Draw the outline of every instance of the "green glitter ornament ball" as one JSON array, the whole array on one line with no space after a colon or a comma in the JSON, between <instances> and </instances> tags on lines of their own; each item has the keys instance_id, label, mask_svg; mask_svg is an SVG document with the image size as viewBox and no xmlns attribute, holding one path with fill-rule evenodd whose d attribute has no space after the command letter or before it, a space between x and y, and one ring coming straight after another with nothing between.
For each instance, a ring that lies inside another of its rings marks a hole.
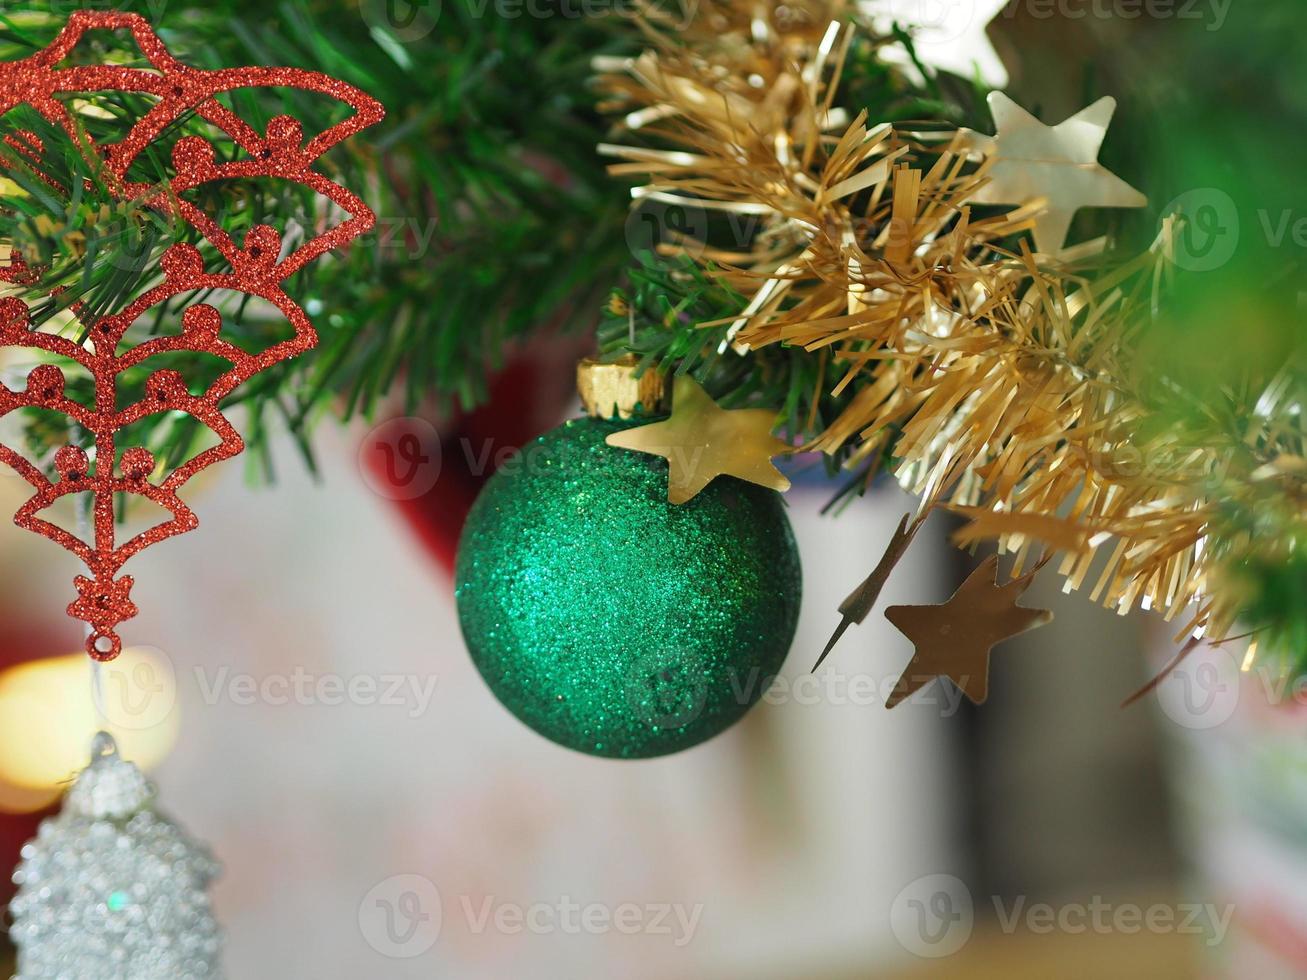
<instances>
[{"instance_id":1,"label":"green glitter ornament ball","mask_svg":"<svg viewBox=\"0 0 1307 980\"><path fill-rule=\"evenodd\" d=\"M667 502L668 465L665 459L605 445L608 434L649 420L623 422L585 418L571 421L539 438L491 478L473 508L461 537L456 572L458 606L463 635L477 667L497 698L526 725L561 745L598 756L640 759L672 753L700 744L733 724L765 693L793 641L802 583L798 553L779 493L723 476L680 507Z\"/></svg>"}]
</instances>

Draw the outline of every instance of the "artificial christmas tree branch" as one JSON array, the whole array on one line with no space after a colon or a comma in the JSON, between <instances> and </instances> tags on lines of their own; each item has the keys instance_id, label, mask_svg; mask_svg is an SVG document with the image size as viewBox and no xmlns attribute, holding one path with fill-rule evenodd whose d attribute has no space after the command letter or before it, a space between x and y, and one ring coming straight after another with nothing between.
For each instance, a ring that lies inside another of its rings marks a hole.
<instances>
[{"instance_id":1,"label":"artificial christmas tree branch","mask_svg":"<svg viewBox=\"0 0 1307 980\"><path fill-rule=\"evenodd\" d=\"M1300 651L1301 614L1279 600L1269 610L1249 601L1292 590L1304 495L1304 340L1293 316L1268 338L1282 357L1246 361L1244 373L1197 389L1187 352L1159 351L1158 341L1197 285L1182 244L1193 214L1167 215L1152 247L1137 257L1111 252L1107 238L1064 247L1069 218L1084 205L1138 206L1139 194L1094 161L1115 105L1101 100L1061 127L1045 126L1004 97L991 98L1000 131L994 139L941 122L890 124L847 101L840 84L859 26L825 3L764 9L721 3L707 6L683 33L656 32L644 54L608 68L603 84L620 116L606 146L615 174L640 180L632 194L704 215L705 236L665 244L659 270L642 270L635 291L618 295L602 334L611 349L629 348L655 366L696 371L726 403L786 407L787 434L849 467L872 467L888 453L902 485L923 496L923 508L946 503L970 515L969 541L994 540L1020 555L1060 553L1067 584L1122 612L1140 604L1183 622L1181 632L1225 635L1239 618L1267 631L1272 651ZM1240 590L1239 581L1286 577L1281 585ZM795 378L815 381L795 411ZM1294 260L1279 258L1268 266L1271 278L1283 276Z\"/></svg>"},{"instance_id":2,"label":"artificial christmas tree branch","mask_svg":"<svg viewBox=\"0 0 1307 980\"><path fill-rule=\"evenodd\" d=\"M307 432L320 416L367 414L394 391L404 404L475 405L484 395L484 380L509 343L544 325L563 308L575 330L588 326L626 258L621 197L592 151L602 132L587 87L593 55L623 50L618 18L544 17L500 18L471 0L444 2L438 21L397 26L384 17L385 4L288 0L275 4L222 0L165 9L159 32L179 54L202 69L240 62L309 67L367 86L389 110L389 120L373 142L337 148L324 162L335 180L368 189L379 223L368 239L299 276L291 287L313 307L338 311L319 322L321 342L316 358L277 369L232 395L251 415L251 447L269 469L266 435L280 425L290 429L311 461ZM0 236L39 256L58 252L70 234L85 233L90 223L47 197L7 193ZM121 255L93 255L73 284L53 268L49 285L70 284L65 300L98 296L108 303L142 286L157 267L149 242L133 242L130 268L121 267ZM323 217L321 202L293 187L240 188L219 205L253 223L273 213L311 228ZM329 126L337 109L311 96L285 91L231 96L256 124L286 110L305 120L308 131ZM0 17L0 60L27 56L53 38L63 20L42 10L10 10ZM136 110L128 96L85 123L103 132ZM266 325L252 316L231 318L227 329L235 342L258 340ZM147 438L160 457L179 452L190 433L162 431ZM138 179L159 183L166 172L166 157L141 160ZM108 37L91 38L76 55L90 61L115 48ZM127 0L119 8L150 14L148 0ZM37 442L61 439L63 435L32 429Z\"/></svg>"}]
</instances>

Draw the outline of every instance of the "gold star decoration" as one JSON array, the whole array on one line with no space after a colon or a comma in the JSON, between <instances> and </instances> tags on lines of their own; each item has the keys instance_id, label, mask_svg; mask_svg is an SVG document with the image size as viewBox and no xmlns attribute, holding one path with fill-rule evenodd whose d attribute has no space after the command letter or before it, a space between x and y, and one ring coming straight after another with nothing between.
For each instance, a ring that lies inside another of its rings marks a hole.
<instances>
[{"instance_id":1,"label":"gold star decoration","mask_svg":"<svg viewBox=\"0 0 1307 980\"><path fill-rule=\"evenodd\" d=\"M1075 212L1084 207L1144 207L1148 198L1098 163L1098 155L1117 105L1112 97L1105 97L1056 126L1047 126L1001 92L992 92L988 99L998 134L991 137L968 130L961 131L969 149L992 160L988 181L972 199L975 203L1022 206L1043 198L1047 205L1035 220L1034 239L1038 251L1055 257L1063 251Z\"/></svg>"},{"instance_id":2,"label":"gold star decoration","mask_svg":"<svg viewBox=\"0 0 1307 980\"><path fill-rule=\"evenodd\" d=\"M791 446L771 434L776 414L764 409L724 410L692 379L682 375L674 384L671 416L666 420L610 434L606 440L609 445L665 457L669 464L668 500L679 505L689 501L719 475L727 475L779 491L787 490L791 484L770 461L772 457L792 452Z\"/></svg>"},{"instance_id":3,"label":"gold star decoration","mask_svg":"<svg viewBox=\"0 0 1307 980\"><path fill-rule=\"evenodd\" d=\"M894 708L937 677L946 677L977 705L987 699L990 655L995 644L1047 623L1053 618L1050 610L1026 608L1016 604L1033 579L1035 572L998 587L997 582L997 558L992 556L975 569L944 605L890 606L884 616L914 643L915 653L887 701L887 708Z\"/></svg>"}]
</instances>

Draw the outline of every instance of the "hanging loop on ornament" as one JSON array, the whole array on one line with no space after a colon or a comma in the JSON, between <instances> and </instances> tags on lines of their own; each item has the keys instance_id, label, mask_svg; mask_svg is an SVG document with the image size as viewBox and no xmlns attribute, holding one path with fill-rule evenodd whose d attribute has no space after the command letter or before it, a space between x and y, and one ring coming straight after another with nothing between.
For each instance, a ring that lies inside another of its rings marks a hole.
<instances>
[{"instance_id":1,"label":"hanging loop on ornament","mask_svg":"<svg viewBox=\"0 0 1307 980\"><path fill-rule=\"evenodd\" d=\"M587 357L578 363L577 382L578 393L587 414L596 418L631 418L634 414L657 415L666 412L666 387L664 375L651 366L640 373L638 357L627 353L616 360L606 362Z\"/></svg>"},{"instance_id":2,"label":"hanging loop on ornament","mask_svg":"<svg viewBox=\"0 0 1307 980\"><path fill-rule=\"evenodd\" d=\"M116 741L109 732L102 730L96 733L92 740L91 749L91 760L92 764L102 759L110 759L117 756L118 752Z\"/></svg>"},{"instance_id":3,"label":"hanging loop on ornament","mask_svg":"<svg viewBox=\"0 0 1307 980\"><path fill-rule=\"evenodd\" d=\"M65 799L64 808L68 812L81 814L94 819L125 819L147 807L154 798L154 788L139 767L121 756L114 737L102 729L91 740L90 764L78 776Z\"/></svg>"},{"instance_id":4,"label":"hanging loop on ornament","mask_svg":"<svg viewBox=\"0 0 1307 980\"><path fill-rule=\"evenodd\" d=\"M122 646L120 637L114 632L105 632L93 631L87 637L85 648L90 657L99 662L108 662L114 660L121 654Z\"/></svg>"}]
</instances>

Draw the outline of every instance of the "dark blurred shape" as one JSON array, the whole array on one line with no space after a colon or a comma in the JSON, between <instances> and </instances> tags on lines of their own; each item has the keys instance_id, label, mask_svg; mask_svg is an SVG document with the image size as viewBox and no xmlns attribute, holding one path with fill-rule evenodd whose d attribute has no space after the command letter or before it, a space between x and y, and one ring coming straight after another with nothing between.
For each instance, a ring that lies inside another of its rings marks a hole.
<instances>
[{"instance_id":1,"label":"dark blurred shape","mask_svg":"<svg viewBox=\"0 0 1307 980\"><path fill-rule=\"evenodd\" d=\"M587 341L563 336L552 336L519 352L489 383L489 398L479 408L433 424L439 435L439 447L420 446L423 457L438 460L438 475L428 491L405 499L403 494L394 494L394 503L413 533L444 570L452 575L461 529L480 490L495 470L526 444L558 423L574 397L575 361L587 352ZM391 467L382 443L368 443L361 450L373 478L382 485L393 484L398 477Z\"/></svg>"}]
</instances>

